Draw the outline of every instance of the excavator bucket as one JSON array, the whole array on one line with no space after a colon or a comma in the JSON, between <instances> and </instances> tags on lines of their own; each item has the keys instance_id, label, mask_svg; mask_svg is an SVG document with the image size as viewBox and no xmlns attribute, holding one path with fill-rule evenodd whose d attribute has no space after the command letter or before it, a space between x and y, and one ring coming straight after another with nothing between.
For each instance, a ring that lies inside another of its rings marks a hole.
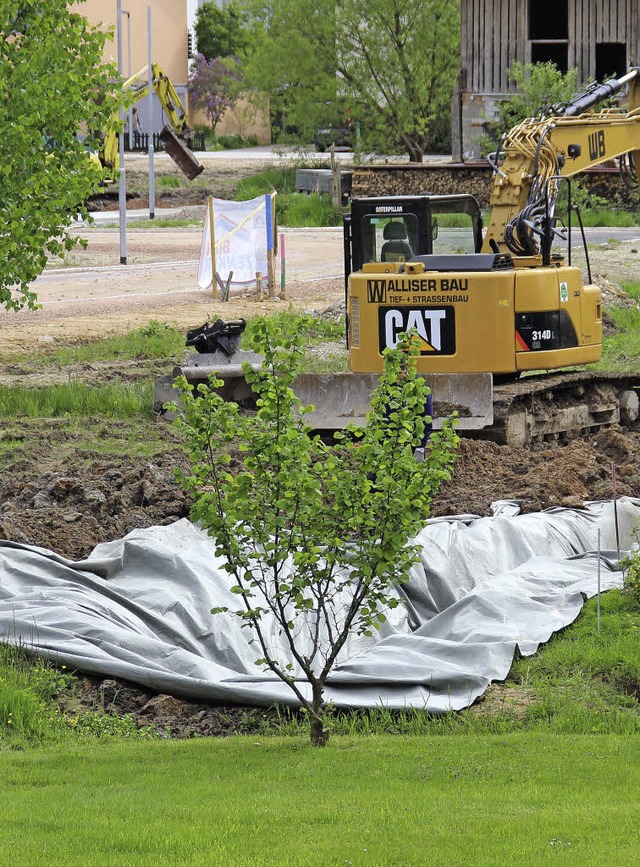
<instances>
[{"instance_id":1,"label":"excavator bucket","mask_svg":"<svg viewBox=\"0 0 640 867\"><path fill-rule=\"evenodd\" d=\"M305 417L309 425L317 430L338 430L349 424L364 426L369 408L370 396L378 381L378 374L341 373L337 374L301 374L295 381L293 388L298 398L306 405L313 405L316 409ZM444 419L457 412L459 420L457 426L459 430L479 430L493 423L492 374L425 374L424 378L431 389L433 400L433 429L441 429Z\"/></svg>"},{"instance_id":2,"label":"excavator bucket","mask_svg":"<svg viewBox=\"0 0 640 867\"><path fill-rule=\"evenodd\" d=\"M204 166L200 163L191 151L169 126L165 126L161 132L159 138L163 143L165 151L173 160L183 172L189 180L193 180L204 170Z\"/></svg>"},{"instance_id":3,"label":"excavator bucket","mask_svg":"<svg viewBox=\"0 0 640 867\"><path fill-rule=\"evenodd\" d=\"M365 426L371 393L378 381L378 374L339 373L335 374L301 374L294 382L293 389L304 405L313 405L316 410L304 417L311 427L319 431L339 430L350 424ZM433 397L433 427L440 430L444 418L458 412L458 430L479 430L493 424L493 392L492 375L488 373L470 374L429 374L424 377L431 389ZM180 394L172 387L175 377L182 374L193 387L201 383L208 383L210 375L214 374L224 382L220 392L225 399L240 403L251 402L252 392L245 379L241 363L248 362L257 368L261 358L254 353L239 351L231 357L218 351L190 356L183 366L175 368L172 375L158 378L155 385L154 410L161 413L165 403L178 403Z\"/></svg>"}]
</instances>

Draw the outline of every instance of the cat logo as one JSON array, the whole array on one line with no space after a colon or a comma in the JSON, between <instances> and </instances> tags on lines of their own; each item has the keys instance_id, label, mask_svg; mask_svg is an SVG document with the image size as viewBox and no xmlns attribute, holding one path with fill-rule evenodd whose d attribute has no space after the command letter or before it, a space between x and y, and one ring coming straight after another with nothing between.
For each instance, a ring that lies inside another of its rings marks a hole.
<instances>
[{"instance_id":1,"label":"cat logo","mask_svg":"<svg viewBox=\"0 0 640 867\"><path fill-rule=\"evenodd\" d=\"M454 307L448 305L443 307L394 308L386 307L379 308L379 344L381 353L384 348L396 348L399 334L414 330L421 340L420 355L452 355L456 352L455 329L455 314Z\"/></svg>"}]
</instances>

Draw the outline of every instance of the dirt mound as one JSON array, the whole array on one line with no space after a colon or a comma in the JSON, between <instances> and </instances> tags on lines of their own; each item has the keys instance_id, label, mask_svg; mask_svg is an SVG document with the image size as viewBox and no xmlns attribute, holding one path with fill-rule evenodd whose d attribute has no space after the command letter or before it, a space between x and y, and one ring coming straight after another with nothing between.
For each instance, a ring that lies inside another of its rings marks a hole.
<instances>
[{"instance_id":1,"label":"dirt mound","mask_svg":"<svg viewBox=\"0 0 640 867\"><path fill-rule=\"evenodd\" d=\"M98 543L119 538L134 529L170 523L188 515L188 506L183 493L174 480L174 467L184 461L179 451L156 454L152 460L124 458L118 461L111 455L105 456L81 443L78 435L78 447L68 453L69 445L73 445L73 435L54 426L42 430L38 446L40 461L20 457L4 465L0 482L0 538L47 548L71 559L81 559L87 556ZM111 433L100 424L95 424L96 444Z\"/></svg>"},{"instance_id":2,"label":"dirt mound","mask_svg":"<svg viewBox=\"0 0 640 867\"><path fill-rule=\"evenodd\" d=\"M243 706L215 706L181 700L170 695L153 693L130 683L110 678L83 677L74 695L62 699L63 706L74 712L90 712L114 714L118 716L130 715L138 728L150 727L161 736L176 738L223 736L235 734L256 734L279 715L274 709Z\"/></svg>"},{"instance_id":3,"label":"dirt mound","mask_svg":"<svg viewBox=\"0 0 640 867\"><path fill-rule=\"evenodd\" d=\"M502 499L517 500L523 512L537 511L555 506L576 507L588 500L610 499L613 495L612 464L616 467L617 495L622 496L638 496L640 492L640 437L637 432L615 427L603 430L592 438L573 441L562 447L545 447L537 450L513 449L490 442L462 439L452 479L444 485L434 504L433 515L469 513L487 515L492 501Z\"/></svg>"},{"instance_id":4,"label":"dirt mound","mask_svg":"<svg viewBox=\"0 0 640 867\"><path fill-rule=\"evenodd\" d=\"M170 523L188 515L187 499L174 478L174 466L187 466L173 430L163 423L151 424L150 434L164 444L153 457L121 457L100 454L98 444L113 433L101 422L88 422L85 430L72 434L62 424L49 421L21 432L28 442L12 461L5 463L0 480L0 538L49 548L64 556L77 559L85 558L97 543L117 539L134 529ZM462 439L451 480L445 483L431 506L433 516L464 514L490 515L492 502L503 499L516 500L524 513L556 506L578 507L586 500L610 499L613 494L612 469L615 465L617 496L640 496L640 433L616 427L605 429L592 438L535 450L511 448L480 440ZM30 449L37 449L39 459L34 463ZM145 437L145 432L131 431L131 437ZM87 439L95 439L95 450L87 446ZM6 437L16 437L15 431L8 430Z\"/></svg>"}]
</instances>

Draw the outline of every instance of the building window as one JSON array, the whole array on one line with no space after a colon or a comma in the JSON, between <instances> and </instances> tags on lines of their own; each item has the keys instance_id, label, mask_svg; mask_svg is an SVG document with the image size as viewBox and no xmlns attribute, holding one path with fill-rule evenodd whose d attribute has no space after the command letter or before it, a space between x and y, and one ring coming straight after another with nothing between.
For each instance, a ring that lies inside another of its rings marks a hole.
<instances>
[{"instance_id":1,"label":"building window","mask_svg":"<svg viewBox=\"0 0 640 867\"><path fill-rule=\"evenodd\" d=\"M568 40L568 0L529 0L529 37L531 41L548 40Z\"/></svg>"},{"instance_id":2,"label":"building window","mask_svg":"<svg viewBox=\"0 0 640 867\"><path fill-rule=\"evenodd\" d=\"M627 69L627 51L625 43L596 43L596 80L603 81L612 77L620 77L626 73Z\"/></svg>"},{"instance_id":3,"label":"building window","mask_svg":"<svg viewBox=\"0 0 640 867\"><path fill-rule=\"evenodd\" d=\"M529 34L531 53L531 62L535 63L548 62L554 63L562 73L566 73L568 69L568 0L529 0L528 8L529 14Z\"/></svg>"},{"instance_id":4,"label":"building window","mask_svg":"<svg viewBox=\"0 0 640 867\"><path fill-rule=\"evenodd\" d=\"M568 72L568 47L566 43L562 44L543 42L532 42L531 47L531 62L536 63L553 62L562 73Z\"/></svg>"}]
</instances>

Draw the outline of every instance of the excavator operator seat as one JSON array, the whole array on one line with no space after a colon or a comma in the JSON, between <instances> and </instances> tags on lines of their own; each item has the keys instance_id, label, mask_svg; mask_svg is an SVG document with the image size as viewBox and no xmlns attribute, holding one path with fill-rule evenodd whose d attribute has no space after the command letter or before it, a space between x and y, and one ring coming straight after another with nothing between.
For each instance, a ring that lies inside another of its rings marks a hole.
<instances>
[{"instance_id":1,"label":"excavator operator seat","mask_svg":"<svg viewBox=\"0 0 640 867\"><path fill-rule=\"evenodd\" d=\"M383 237L385 241L381 249L381 262L390 262L407 261L414 255L413 251L407 239L407 230L404 220L392 220L385 225L383 231Z\"/></svg>"}]
</instances>

